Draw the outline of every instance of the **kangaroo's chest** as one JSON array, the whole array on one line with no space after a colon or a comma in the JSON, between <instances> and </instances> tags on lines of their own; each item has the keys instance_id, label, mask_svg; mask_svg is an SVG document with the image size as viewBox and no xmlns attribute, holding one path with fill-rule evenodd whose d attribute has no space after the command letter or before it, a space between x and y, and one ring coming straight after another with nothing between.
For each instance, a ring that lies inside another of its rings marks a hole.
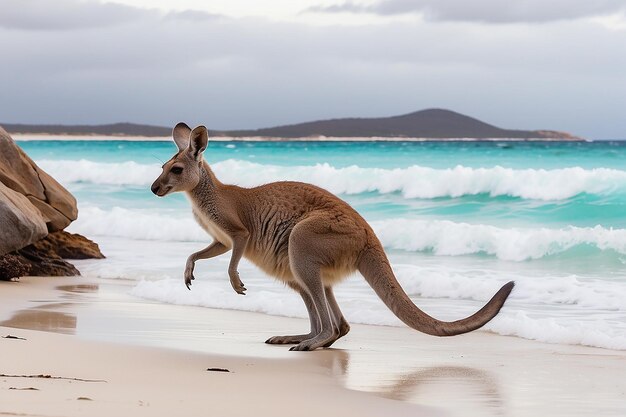
<instances>
[{"instance_id":1,"label":"kangaroo's chest","mask_svg":"<svg viewBox=\"0 0 626 417\"><path fill-rule=\"evenodd\" d=\"M232 240L230 236L221 228L216 224L216 222L207 215L194 207L192 210L195 219L200 226L210 235L216 240L228 247L232 247Z\"/></svg>"}]
</instances>

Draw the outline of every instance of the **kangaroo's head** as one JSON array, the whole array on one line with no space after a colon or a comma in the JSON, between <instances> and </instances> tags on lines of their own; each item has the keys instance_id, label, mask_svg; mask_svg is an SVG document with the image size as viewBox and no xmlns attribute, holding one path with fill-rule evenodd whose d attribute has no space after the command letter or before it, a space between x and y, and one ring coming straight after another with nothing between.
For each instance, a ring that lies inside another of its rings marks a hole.
<instances>
[{"instance_id":1,"label":"kangaroo's head","mask_svg":"<svg viewBox=\"0 0 626 417\"><path fill-rule=\"evenodd\" d=\"M206 149L208 142L208 132L205 126L198 126L192 130L186 124L181 122L176 125L173 130L173 139L179 150L172 158L163 165L162 172L152 185L151 189L153 193L160 197L174 192L185 191L190 191L198 185L203 162L202 152Z\"/></svg>"}]
</instances>

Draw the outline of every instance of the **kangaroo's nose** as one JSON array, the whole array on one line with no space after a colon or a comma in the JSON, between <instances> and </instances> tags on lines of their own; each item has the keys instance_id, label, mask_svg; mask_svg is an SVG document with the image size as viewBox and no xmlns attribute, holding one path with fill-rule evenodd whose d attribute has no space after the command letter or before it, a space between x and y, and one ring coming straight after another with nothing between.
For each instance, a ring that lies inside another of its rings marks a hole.
<instances>
[{"instance_id":1,"label":"kangaroo's nose","mask_svg":"<svg viewBox=\"0 0 626 417\"><path fill-rule=\"evenodd\" d=\"M156 183L151 186L151 191L156 195L158 195L160 188L160 186Z\"/></svg>"}]
</instances>

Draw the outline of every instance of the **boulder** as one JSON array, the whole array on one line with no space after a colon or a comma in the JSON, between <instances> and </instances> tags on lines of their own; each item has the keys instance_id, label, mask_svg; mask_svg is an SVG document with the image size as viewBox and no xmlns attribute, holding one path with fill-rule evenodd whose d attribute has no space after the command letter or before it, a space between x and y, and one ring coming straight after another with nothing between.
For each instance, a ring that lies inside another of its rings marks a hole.
<instances>
[{"instance_id":1,"label":"boulder","mask_svg":"<svg viewBox=\"0 0 626 417\"><path fill-rule=\"evenodd\" d=\"M94 242L79 234L74 234L64 231L49 233L45 238L31 245L32 248L36 249L38 253L51 258L58 257L66 259L101 259L105 258L101 252L98 245Z\"/></svg>"},{"instance_id":2,"label":"boulder","mask_svg":"<svg viewBox=\"0 0 626 417\"><path fill-rule=\"evenodd\" d=\"M101 259L105 257L100 251L98 245L90 240L79 234L73 234L63 231L49 233L45 238L18 250L13 253L22 264L28 265L30 275L47 276L69 276L80 275L80 272L70 263L64 259Z\"/></svg>"},{"instance_id":3,"label":"boulder","mask_svg":"<svg viewBox=\"0 0 626 417\"><path fill-rule=\"evenodd\" d=\"M28 275L31 269L30 264L23 262L21 258L18 255L8 254L0 257L0 280L10 280L24 276Z\"/></svg>"},{"instance_id":4,"label":"boulder","mask_svg":"<svg viewBox=\"0 0 626 417\"><path fill-rule=\"evenodd\" d=\"M35 276L79 276L80 274L77 268L57 255L45 252L41 252L32 245L30 245L11 254L17 257L20 263L28 265L29 271L28 275Z\"/></svg>"},{"instance_id":5,"label":"boulder","mask_svg":"<svg viewBox=\"0 0 626 417\"><path fill-rule=\"evenodd\" d=\"M30 202L28 198L17 192L9 188L0 181L0 256L31 244L45 237L48 233L46 223L40 211Z\"/></svg>"},{"instance_id":6,"label":"boulder","mask_svg":"<svg viewBox=\"0 0 626 417\"><path fill-rule=\"evenodd\" d=\"M67 190L40 168L19 148L8 134L0 126L0 279L11 279L28 274L43 276L80 275L80 271L62 258L75 259L104 258L97 244L80 235L68 233L62 230L78 217L76 201Z\"/></svg>"},{"instance_id":7,"label":"boulder","mask_svg":"<svg viewBox=\"0 0 626 417\"><path fill-rule=\"evenodd\" d=\"M6 131L0 127L0 181L7 187L27 197L30 201L40 212L43 217L50 232L62 230L77 218L78 212L75 198L62 186L55 180L37 166L15 143Z\"/></svg>"}]
</instances>

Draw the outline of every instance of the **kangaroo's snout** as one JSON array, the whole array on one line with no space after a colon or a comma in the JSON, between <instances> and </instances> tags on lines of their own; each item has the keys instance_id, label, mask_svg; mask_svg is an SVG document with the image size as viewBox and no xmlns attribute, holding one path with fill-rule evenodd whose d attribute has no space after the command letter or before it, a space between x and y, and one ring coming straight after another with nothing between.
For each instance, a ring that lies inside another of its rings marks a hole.
<instances>
[{"instance_id":1,"label":"kangaroo's snout","mask_svg":"<svg viewBox=\"0 0 626 417\"><path fill-rule=\"evenodd\" d=\"M161 184L159 179L158 179L152 184L151 189L151 191L156 195L160 197L164 197L166 195L171 191L172 187L171 185L163 186Z\"/></svg>"},{"instance_id":2,"label":"kangaroo's snout","mask_svg":"<svg viewBox=\"0 0 626 417\"><path fill-rule=\"evenodd\" d=\"M160 189L160 185L155 182L156 183L153 183L151 187L151 191L156 195L158 196L159 194Z\"/></svg>"}]
</instances>

